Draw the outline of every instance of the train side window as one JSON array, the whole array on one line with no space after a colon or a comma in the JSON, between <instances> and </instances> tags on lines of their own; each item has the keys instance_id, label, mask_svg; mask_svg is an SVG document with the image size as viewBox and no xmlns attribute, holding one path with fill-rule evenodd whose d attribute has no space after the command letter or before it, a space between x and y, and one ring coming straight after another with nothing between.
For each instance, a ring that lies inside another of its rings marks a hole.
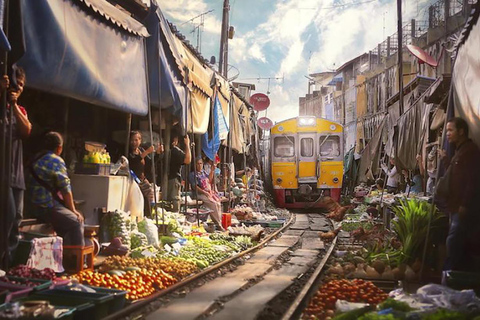
<instances>
[{"instance_id":1,"label":"train side window","mask_svg":"<svg viewBox=\"0 0 480 320\"><path fill-rule=\"evenodd\" d=\"M294 149L295 151L295 141L293 136L283 136L281 137L275 137L274 142L274 155L277 157L293 157L295 154Z\"/></svg>"},{"instance_id":2,"label":"train side window","mask_svg":"<svg viewBox=\"0 0 480 320\"><path fill-rule=\"evenodd\" d=\"M313 138L302 138L300 142L301 144L300 148L300 152L302 157L312 157L314 153L314 142Z\"/></svg>"},{"instance_id":3,"label":"train side window","mask_svg":"<svg viewBox=\"0 0 480 320\"><path fill-rule=\"evenodd\" d=\"M320 155L323 157L336 157L340 156L340 137L338 136L321 136L320 139Z\"/></svg>"}]
</instances>

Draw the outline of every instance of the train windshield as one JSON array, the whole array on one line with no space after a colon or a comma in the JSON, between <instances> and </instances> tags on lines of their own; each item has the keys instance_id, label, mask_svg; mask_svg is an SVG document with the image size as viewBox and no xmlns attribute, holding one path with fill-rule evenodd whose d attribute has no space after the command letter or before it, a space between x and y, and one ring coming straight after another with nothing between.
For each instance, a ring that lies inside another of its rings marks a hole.
<instances>
[{"instance_id":1,"label":"train windshield","mask_svg":"<svg viewBox=\"0 0 480 320\"><path fill-rule=\"evenodd\" d=\"M277 157L293 157L295 153L294 150L295 150L295 146L294 137L292 136L284 136L280 137L275 137L274 142L274 155Z\"/></svg>"},{"instance_id":2,"label":"train windshield","mask_svg":"<svg viewBox=\"0 0 480 320\"><path fill-rule=\"evenodd\" d=\"M334 136L328 135L330 136L321 136L320 139L320 155L323 157L336 157L340 156L340 137L338 136Z\"/></svg>"}]
</instances>

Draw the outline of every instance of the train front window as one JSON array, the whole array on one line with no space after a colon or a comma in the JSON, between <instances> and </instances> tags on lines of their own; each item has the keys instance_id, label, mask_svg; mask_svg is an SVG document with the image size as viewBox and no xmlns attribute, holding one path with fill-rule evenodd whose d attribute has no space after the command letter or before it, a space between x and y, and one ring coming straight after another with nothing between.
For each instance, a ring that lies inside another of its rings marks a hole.
<instances>
[{"instance_id":1,"label":"train front window","mask_svg":"<svg viewBox=\"0 0 480 320\"><path fill-rule=\"evenodd\" d=\"M294 149L295 151L295 146L294 137L292 136L284 136L280 137L275 137L274 142L274 155L277 157L293 157L295 154Z\"/></svg>"},{"instance_id":2,"label":"train front window","mask_svg":"<svg viewBox=\"0 0 480 320\"><path fill-rule=\"evenodd\" d=\"M314 153L314 149L313 151L314 146L314 142L313 138L302 138L301 141L300 152L302 157L312 157Z\"/></svg>"},{"instance_id":3,"label":"train front window","mask_svg":"<svg viewBox=\"0 0 480 320\"><path fill-rule=\"evenodd\" d=\"M320 139L320 156L325 157L336 157L340 156L340 137L338 136L329 136L325 135L327 136L321 136Z\"/></svg>"}]
</instances>

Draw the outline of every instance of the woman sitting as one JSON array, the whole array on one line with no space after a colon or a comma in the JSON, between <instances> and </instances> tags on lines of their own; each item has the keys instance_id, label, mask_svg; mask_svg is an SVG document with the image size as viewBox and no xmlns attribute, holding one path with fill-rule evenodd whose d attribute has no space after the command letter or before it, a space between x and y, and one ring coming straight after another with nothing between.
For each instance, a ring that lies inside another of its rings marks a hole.
<instances>
[{"instance_id":1,"label":"woman sitting","mask_svg":"<svg viewBox=\"0 0 480 320\"><path fill-rule=\"evenodd\" d=\"M222 209L219 196L213 191L211 187L214 177L214 173L216 165L215 162L208 176L203 167L203 161L201 157L198 157L195 162L196 170L196 174L192 171L189 176L192 187L196 189L197 199L202 201L205 206L211 210L210 217L221 231L225 231L221 224L221 219Z\"/></svg>"}]
</instances>

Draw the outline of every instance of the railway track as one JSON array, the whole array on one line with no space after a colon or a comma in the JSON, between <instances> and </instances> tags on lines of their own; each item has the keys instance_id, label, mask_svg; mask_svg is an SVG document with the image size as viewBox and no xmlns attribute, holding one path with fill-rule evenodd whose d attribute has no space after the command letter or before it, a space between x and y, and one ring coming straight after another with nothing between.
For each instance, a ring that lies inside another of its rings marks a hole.
<instances>
[{"instance_id":1,"label":"railway track","mask_svg":"<svg viewBox=\"0 0 480 320\"><path fill-rule=\"evenodd\" d=\"M317 290L321 273L335 246L336 237L332 243L323 243L318 236L318 231L327 231L333 229L332 221L317 213L302 213L296 212L285 226L271 234L255 247L240 253L144 300L131 304L119 312L110 315L107 319L211 319L298 319L310 298Z\"/></svg>"}]
</instances>

